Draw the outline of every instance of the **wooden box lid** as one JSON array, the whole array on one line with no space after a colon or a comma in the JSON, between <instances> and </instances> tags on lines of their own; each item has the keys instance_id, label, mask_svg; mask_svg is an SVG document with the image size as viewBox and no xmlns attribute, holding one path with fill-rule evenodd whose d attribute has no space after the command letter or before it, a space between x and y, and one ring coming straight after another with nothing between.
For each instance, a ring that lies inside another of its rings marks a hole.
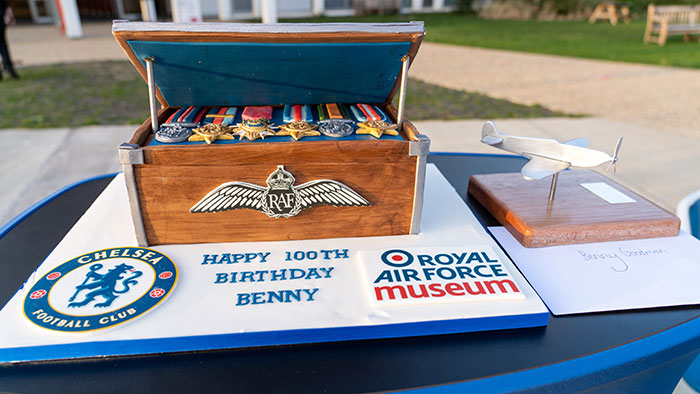
<instances>
[{"instance_id":1,"label":"wooden box lid","mask_svg":"<svg viewBox=\"0 0 700 394\"><path fill-rule=\"evenodd\" d=\"M208 23L161 23L114 21L113 34L143 78L147 80L144 57L154 57L154 74L158 100L164 107L299 104L314 104L330 102L363 103L390 103L397 91L400 81L401 61L407 55L413 61L425 32L423 22L370 24L364 23L278 24Z\"/></svg>"}]
</instances>

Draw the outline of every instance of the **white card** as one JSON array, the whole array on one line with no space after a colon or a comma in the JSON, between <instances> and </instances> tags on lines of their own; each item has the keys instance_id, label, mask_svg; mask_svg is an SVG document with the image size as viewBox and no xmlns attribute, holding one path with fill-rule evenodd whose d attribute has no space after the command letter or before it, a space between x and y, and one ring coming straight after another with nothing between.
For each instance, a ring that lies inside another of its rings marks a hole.
<instances>
[{"instance_id":1,"label":"white card","mask_svg":"<svg viewBox=\"0 0 700 394\"><path fill-rule=\"evenodd\" d=\"M557 246L537 248L525 248L503 227L488 228L555 316L560 315L682 305L700 304L700 292L697 288L697 279L700 275L700 241L683 232L675 237Z\"/></svg>"}]
</instances>

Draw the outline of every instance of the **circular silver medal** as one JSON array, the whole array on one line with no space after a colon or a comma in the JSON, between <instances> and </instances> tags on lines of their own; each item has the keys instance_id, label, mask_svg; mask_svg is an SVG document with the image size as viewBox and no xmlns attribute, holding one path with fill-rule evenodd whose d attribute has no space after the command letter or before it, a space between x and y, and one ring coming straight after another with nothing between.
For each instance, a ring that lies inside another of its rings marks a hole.
<instances>
[{"instance_id":1,"label":"circular silver medal","mask_svg":"<svg viewBox=\"0 0 700 394\"><path fill-rule=\"evenodd\" d=\"M349 136L353 134L354 130L349 122L338 121L336 120L330 120L332 121L322 122L319 127L319 132L327 136L336 138Z\"/></svg>"},{"instance_id":2,"label":"circular silver medal","mask_svg":"<svg viewBox=\"0 0 700 394\"><path fill-rule=\"evenodd\" d=\"M162 125L155 135L155 139L160 142L165 143L177 143L185 141L192 135L192 131L185 127L179 124Z\"/></svg>"}]
</instances>

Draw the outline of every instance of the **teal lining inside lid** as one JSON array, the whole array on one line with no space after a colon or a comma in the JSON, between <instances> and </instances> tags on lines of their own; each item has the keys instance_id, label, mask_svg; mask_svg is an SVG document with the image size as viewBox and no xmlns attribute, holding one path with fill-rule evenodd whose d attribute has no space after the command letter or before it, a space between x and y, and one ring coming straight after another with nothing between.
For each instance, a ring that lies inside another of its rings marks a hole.
<instances>
[{"instance_id":1,"label":"teal lining inside lid","mask_svg":"<svg viewBox=\"0 0 700 394\"><path fill-rule=\"evenodd\" d=\"M401 61L411 46L411 42L367 43L224 43L128 41L135 55L144 63L143 58L150 56L154 57L154 73L156 85L169 106L187 106L191 105L212 106L298 104L308 104L332 102L369 103L381 103L387 100L401 69Z\"/></svg>"}]
</instances>

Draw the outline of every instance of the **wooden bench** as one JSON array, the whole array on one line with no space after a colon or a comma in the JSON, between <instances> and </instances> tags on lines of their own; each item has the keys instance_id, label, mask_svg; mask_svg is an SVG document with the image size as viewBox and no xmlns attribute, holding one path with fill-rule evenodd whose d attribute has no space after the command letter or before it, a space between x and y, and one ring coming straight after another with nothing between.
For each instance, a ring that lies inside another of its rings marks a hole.
<instances>
[{"instance_id":1,"label":"wooden bench","mask_svg":"<svg viewBox=\"0 0 700 394\"><path fill-rule=\"evenodd\" d=\"M700 5L688 5L656 6L651 3L648 7L647 24L644 39L644 43L655 42L662 46L666 43L668 35L685 35L687 42L692 34L700 34ZM658 37L653 35L658 33Z\"/></svg>"},{"instance_id":2,"label":"wooden bench","mask_svg":"<svg viewBox=\"0 0 700 394\"><path fill-rule=\"evenodd\" d=\"M355 15L363 15L373 13L377 13L381 15L388 14L397 14L400 12L401 4L400 0L356 0L353 2Z\"/></svg>"},{"instance_id":3,"label":"wooden bench","mask_svg":"<svg viewBox=\"0 0 700 394\"><path fill-rule=\"evenodd\" d=\"M597 4L589 19L589 23L594 23L599 19L609 20L612 25L616 25L620 16L622 17L625 23L630 23L630 16L629 5L626 3L621 3L608 1L604 1Z\"/></svg>"}]
</instances>

